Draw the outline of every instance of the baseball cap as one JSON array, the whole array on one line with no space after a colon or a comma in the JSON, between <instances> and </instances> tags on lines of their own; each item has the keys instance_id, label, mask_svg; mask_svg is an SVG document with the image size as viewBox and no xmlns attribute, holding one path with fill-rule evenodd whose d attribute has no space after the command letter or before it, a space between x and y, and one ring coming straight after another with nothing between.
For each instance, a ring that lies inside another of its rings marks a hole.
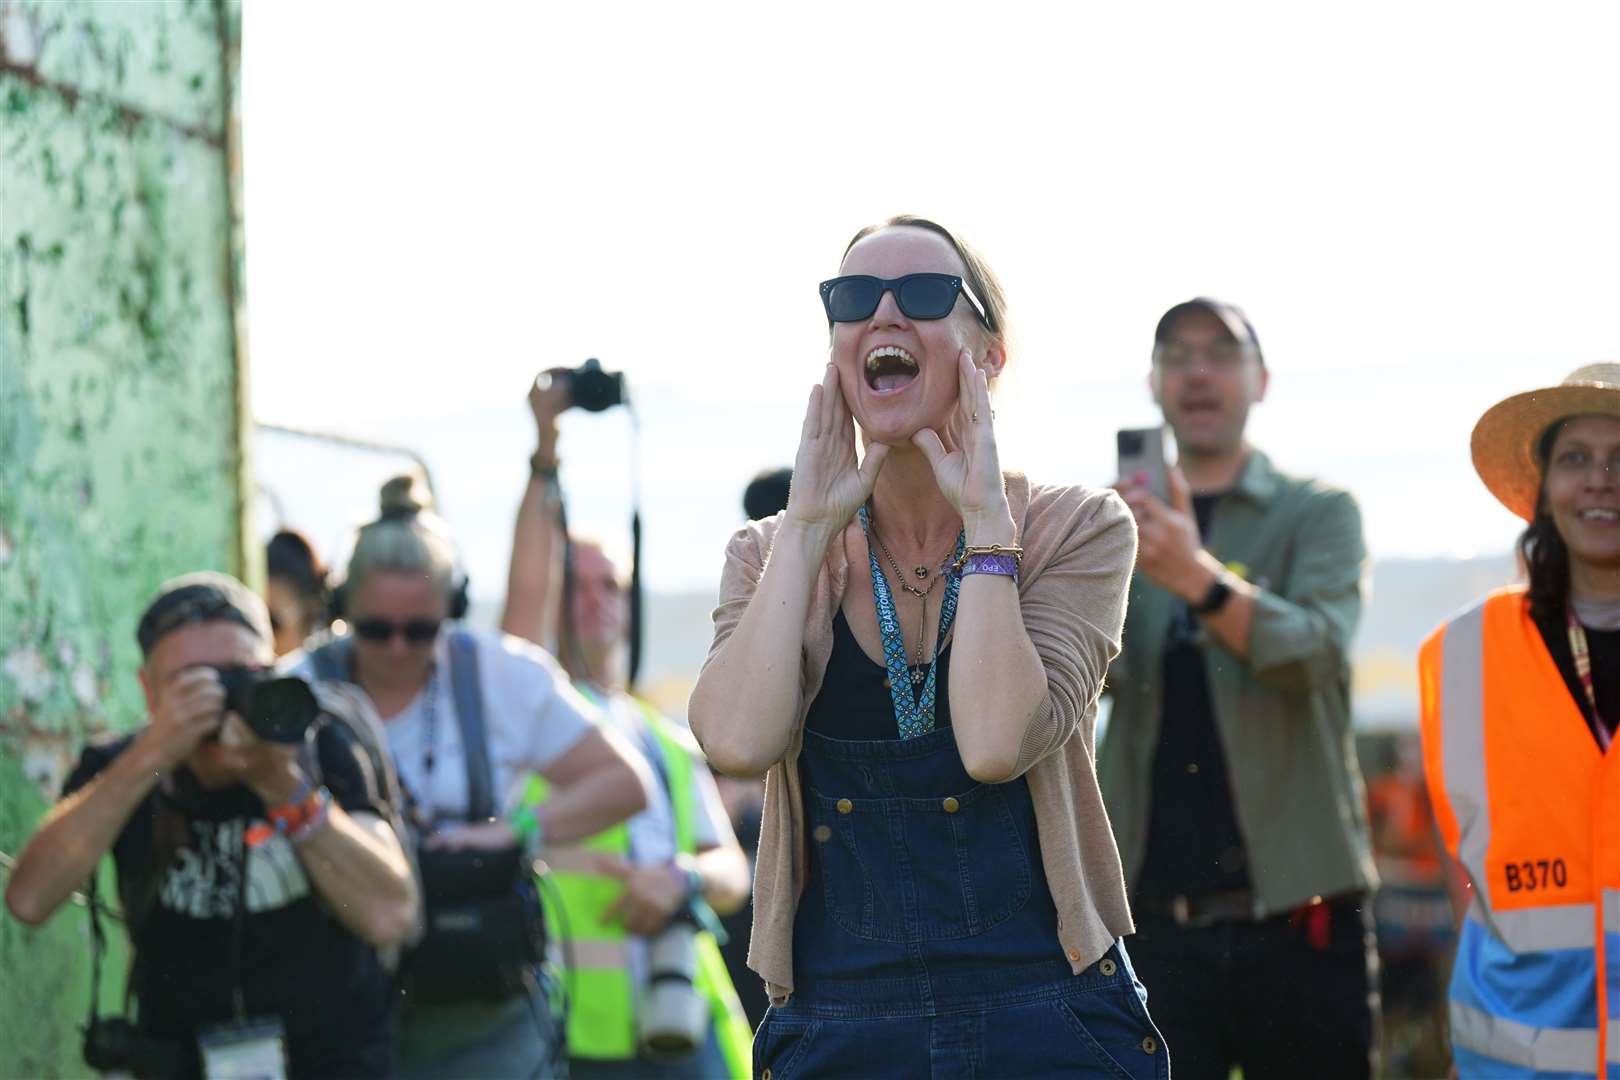
<instances>
[{"instance_id":1,"label":"baseball cap","mask_svg":"<svg viewBox=\"0 0 1620 1080\"><path fill-rule=\"evenodd\" d=\"M1251 346L1263 365L1264 360L1256 332L1245 313L1236 305L1210 297L1197 297L1174 305L1159 319L1155 332L1155 343L1164 341L1175 322L1180 316L1192 310L1203 310L1215 316L1238 343Z\"/></svg>"},{"instance_id":2,"label":"baseball cap","mask_svg":"<svg viewBox=\"0 0 1620 1080\"><path fill-rule=\"evenodd\" d=\"M268 612L263 601L234 577L213 571L201 571L174 578L162 584L141 617L136 630L136 638L144 657L149 655L156 644L166 635L185 624L214 621L232 621L250 629L263 641L271 641L272 634Z\"/></svg>"}]
</instances>

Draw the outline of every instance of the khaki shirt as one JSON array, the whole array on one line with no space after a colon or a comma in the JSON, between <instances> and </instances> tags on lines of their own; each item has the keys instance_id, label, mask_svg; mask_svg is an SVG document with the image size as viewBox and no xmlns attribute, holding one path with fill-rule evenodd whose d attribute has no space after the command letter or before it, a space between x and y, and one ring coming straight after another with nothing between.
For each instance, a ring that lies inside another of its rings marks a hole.
<instances>
[{"instance_id":1,"label":"khaki shirt","mask_svg":"<svg viewBox=\"0 0 1620 1080\"><path fill-rule=\"evenodd\" d=\"M1275 470L1264 454L1252 450L1236 489L1216 505L1208 548L1229 568L1259 589L1246 660L1236 657L1205 629L1202 633L1214 714L1228 765L1238 825L1245 839L1257 917L1293 909L1314 897L1372 888L1376 883L1366 824L1365 797L1351 727L1349 649L1360 617L1366 554L1358 506L1349 493L1318 481L1289 477ZM1122 651L1107 676L1113 704L1098 762L1098 774L1128 880L1134 892L1146 853L1151 801L1150 787L1163 710L1163 655L1175 598L1138 573L1132 583Z\"/></svg>"}]
</instances>

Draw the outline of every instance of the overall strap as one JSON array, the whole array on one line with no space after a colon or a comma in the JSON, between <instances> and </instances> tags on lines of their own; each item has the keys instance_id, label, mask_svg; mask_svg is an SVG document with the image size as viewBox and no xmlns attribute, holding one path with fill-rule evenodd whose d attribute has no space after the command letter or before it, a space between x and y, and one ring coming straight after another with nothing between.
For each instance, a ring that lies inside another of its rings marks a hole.
<instances>
[{"instance_id":1,"label":"overall strap","mask_svg":"<svg viewBox=\"0 0 1620 1080\"><path fill-rule=\"evenodd\" d=\"M465 631L455 630L448 637L452 695L461 735L468 779L468 811L470 820L482 820L495 815L493 779L483 712L483 705L476 639Z\"/></svg>"}]
</instances>

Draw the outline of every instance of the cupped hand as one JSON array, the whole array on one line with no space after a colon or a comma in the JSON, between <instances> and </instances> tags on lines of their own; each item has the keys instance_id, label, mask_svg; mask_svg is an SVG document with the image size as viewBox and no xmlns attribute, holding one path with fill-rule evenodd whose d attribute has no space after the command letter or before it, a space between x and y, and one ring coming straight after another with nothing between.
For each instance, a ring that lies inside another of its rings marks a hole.
<instances>
[{"instance_id":1,"label":"cupped hand","mask_svg":"<svg viewBox=\"0 0 1620 1080\"><path fill-rule=\"evenodd\" d=\"M949 418L943 437L933 429L921 429L911 439L930 461L938 487L962 517L966 527L1010 517L1000 467L986 373L974 364L971 353L965 348L958 355L958 405Z\"/></svg>"},{"instance_id":2,"label":"cupped hand","mask_svg":"<svg viewBox=\"0 0 1620 1080\"><path fill-rule=\"evenodd\" d=\"M794 466L785 521L823 531L830 537L845 526L870 496L890 447L875 442L867 448L864 460L857 458L854 420L841 392L836 369L829 363L820 384L811 391Z\"/></svg>"}]
</instances>

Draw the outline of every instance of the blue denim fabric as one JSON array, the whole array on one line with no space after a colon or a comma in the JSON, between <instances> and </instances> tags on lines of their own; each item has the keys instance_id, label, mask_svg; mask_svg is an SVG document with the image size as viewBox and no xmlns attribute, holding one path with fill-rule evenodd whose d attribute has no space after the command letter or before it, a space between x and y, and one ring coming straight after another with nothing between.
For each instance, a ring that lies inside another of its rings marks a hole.
<instances>
[{"instance_id":1,"label":"blue denim fabric","mask_svg":"<svg viewBox=\"0 0 1620 1080\"><path fill-rule=\"evenodd\" d=\"M804 781L811 868L794 923L794 995L769 1011L753 1043L755 1076L779 1080L807 1077L1097 1077L1167 1080L1169 1053L1146 1010L1146 995L1120 942L1079 976L1062 956L1055 908L1044 878L1030 794L1023 778L999 786L979 784L966 774L949 729L912 739L843 741L805 732L800 765Z\"/></svg>"}]
</instances>

